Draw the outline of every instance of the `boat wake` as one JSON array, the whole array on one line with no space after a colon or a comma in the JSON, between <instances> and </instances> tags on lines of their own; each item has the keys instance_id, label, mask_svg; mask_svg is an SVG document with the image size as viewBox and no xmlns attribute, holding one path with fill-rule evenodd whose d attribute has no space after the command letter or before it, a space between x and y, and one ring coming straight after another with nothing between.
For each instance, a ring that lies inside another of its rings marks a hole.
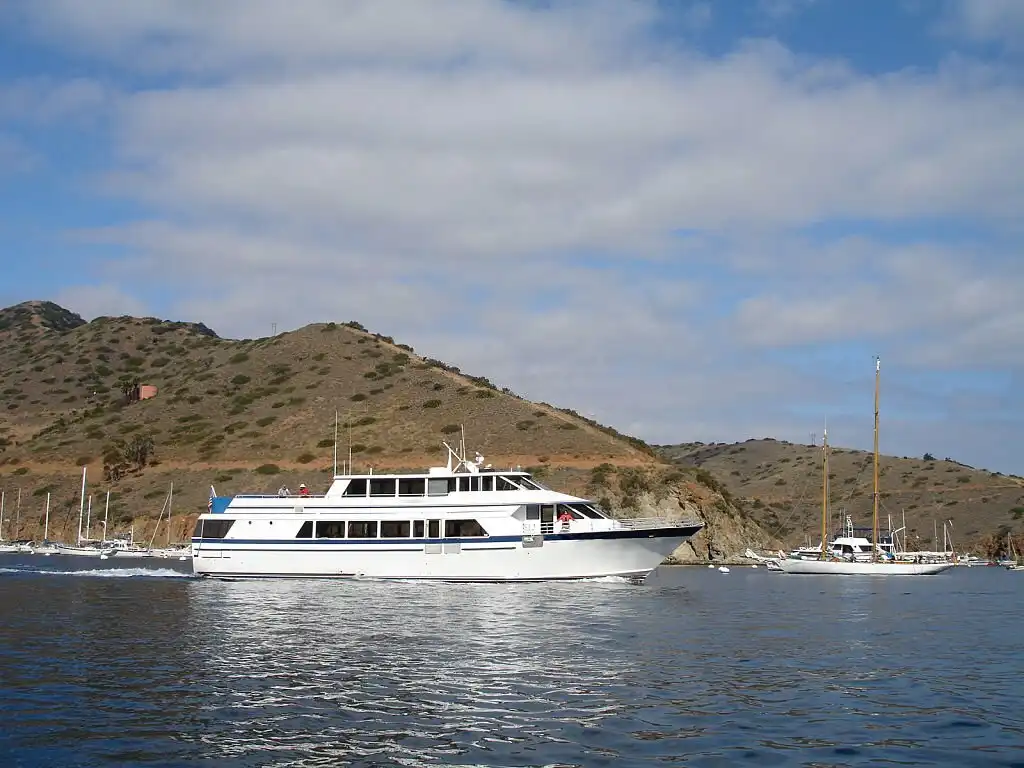
<instances>
[{"instance_id":1,"label":"boat wake","mask_svg":"<svg viewBox=\"0 0 1024 768\"><path fill-rule=\"evenodd\" d=\"M0 568L0 574L32 574L56 576L81 576L99 578L132 578L136 577L149 578L161 578L192 579L197 578L194 574L181 572L168 568L155 569L135 568L92 569L76 570L54 570L28 567L20 568L6 567L8 568Z\"/></svg>"}]
</instances>

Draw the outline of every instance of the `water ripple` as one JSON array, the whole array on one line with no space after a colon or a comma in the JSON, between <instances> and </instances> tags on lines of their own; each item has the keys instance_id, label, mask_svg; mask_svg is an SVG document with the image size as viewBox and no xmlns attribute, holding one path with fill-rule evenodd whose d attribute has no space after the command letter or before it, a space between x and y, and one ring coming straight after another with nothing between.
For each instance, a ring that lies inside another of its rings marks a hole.
<instances>
[{"instance_id":1,"label":"water ripple","mask_svg":"<svg viewBox=\"0 0 1024 768\"><path fill-rule=\"evenodd\" d=\"M173 578L97 578L95 570L57 579L18 567L0 568L0 688L6 707L0 750L4 765L186 765L201 761L220 766L400 766L867 765L1024 765L1014 750L1024 743L1024 725L1012 702L1012 686L1024 670L1018 647L1023 621L1002 607L1019 599L1020 580L1009 573L975 569L899 584L857 579L821 581L737 568L728 577L698 568L659 572L643 587L615 581L567 584L461 585L359 581L224 582Z\"/></svg>"}]
</instances>

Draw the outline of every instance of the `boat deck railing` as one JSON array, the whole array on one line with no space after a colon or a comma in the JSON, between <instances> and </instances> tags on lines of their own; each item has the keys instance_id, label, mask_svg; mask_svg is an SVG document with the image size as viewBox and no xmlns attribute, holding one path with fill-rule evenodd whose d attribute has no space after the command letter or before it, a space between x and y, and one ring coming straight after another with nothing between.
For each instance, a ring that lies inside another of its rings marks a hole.
<instances>
[{"instance_id":1,"label":"boat deck railing","mask_svg":"<svg viewBox=\"0 0 1024 768\"><path fill-rule=\"evenodd\" d=\"M700 525L700 521L692 518L648 517L640 518L624 518L616 520L620 527L629 530L645 530L668 527Z\"/></svg>"}]
</instances>

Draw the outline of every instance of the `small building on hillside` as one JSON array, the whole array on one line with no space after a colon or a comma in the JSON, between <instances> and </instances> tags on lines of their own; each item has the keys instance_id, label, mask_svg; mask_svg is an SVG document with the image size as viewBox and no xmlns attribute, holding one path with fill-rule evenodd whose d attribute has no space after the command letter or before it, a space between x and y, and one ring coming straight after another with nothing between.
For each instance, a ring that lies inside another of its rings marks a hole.
<instances>
[{"instance_id":1,"label":"small building on hillside","mask_svg":"<svg viewBox=\"0 0 1024 768\"><path fill-rule=\"evenodd\" d=\"M153 385L144 385L140 384L138 388L138 400L144 400L157 396L157 387Z\"/></svg>"}]
</instances>

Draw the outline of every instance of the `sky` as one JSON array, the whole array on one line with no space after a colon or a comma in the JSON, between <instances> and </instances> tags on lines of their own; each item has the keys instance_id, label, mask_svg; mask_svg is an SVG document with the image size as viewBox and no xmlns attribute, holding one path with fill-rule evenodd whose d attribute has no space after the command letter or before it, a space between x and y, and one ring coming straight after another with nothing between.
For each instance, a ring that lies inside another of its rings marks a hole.
<instances>
[{"instance_id":1,"label":"sky","mask_svg":"<svg viewBox=\"0 0 1024 768\"><path fill-rule=\"evenodd\" d=\"M827 427L833 445L871 448L875 357L881 357L881 450L889 454L945 457L1003 472L1024 473L1024 5L1020 0L350 0L89 0L10 0L0 5L0 305L50 299L85 316L132 314L204 322L225 337L251 339L317 322L353 320L531 399L569 408L653 443L732 441L770 436L804 443Z\"/></svg>"}]
</instances>

